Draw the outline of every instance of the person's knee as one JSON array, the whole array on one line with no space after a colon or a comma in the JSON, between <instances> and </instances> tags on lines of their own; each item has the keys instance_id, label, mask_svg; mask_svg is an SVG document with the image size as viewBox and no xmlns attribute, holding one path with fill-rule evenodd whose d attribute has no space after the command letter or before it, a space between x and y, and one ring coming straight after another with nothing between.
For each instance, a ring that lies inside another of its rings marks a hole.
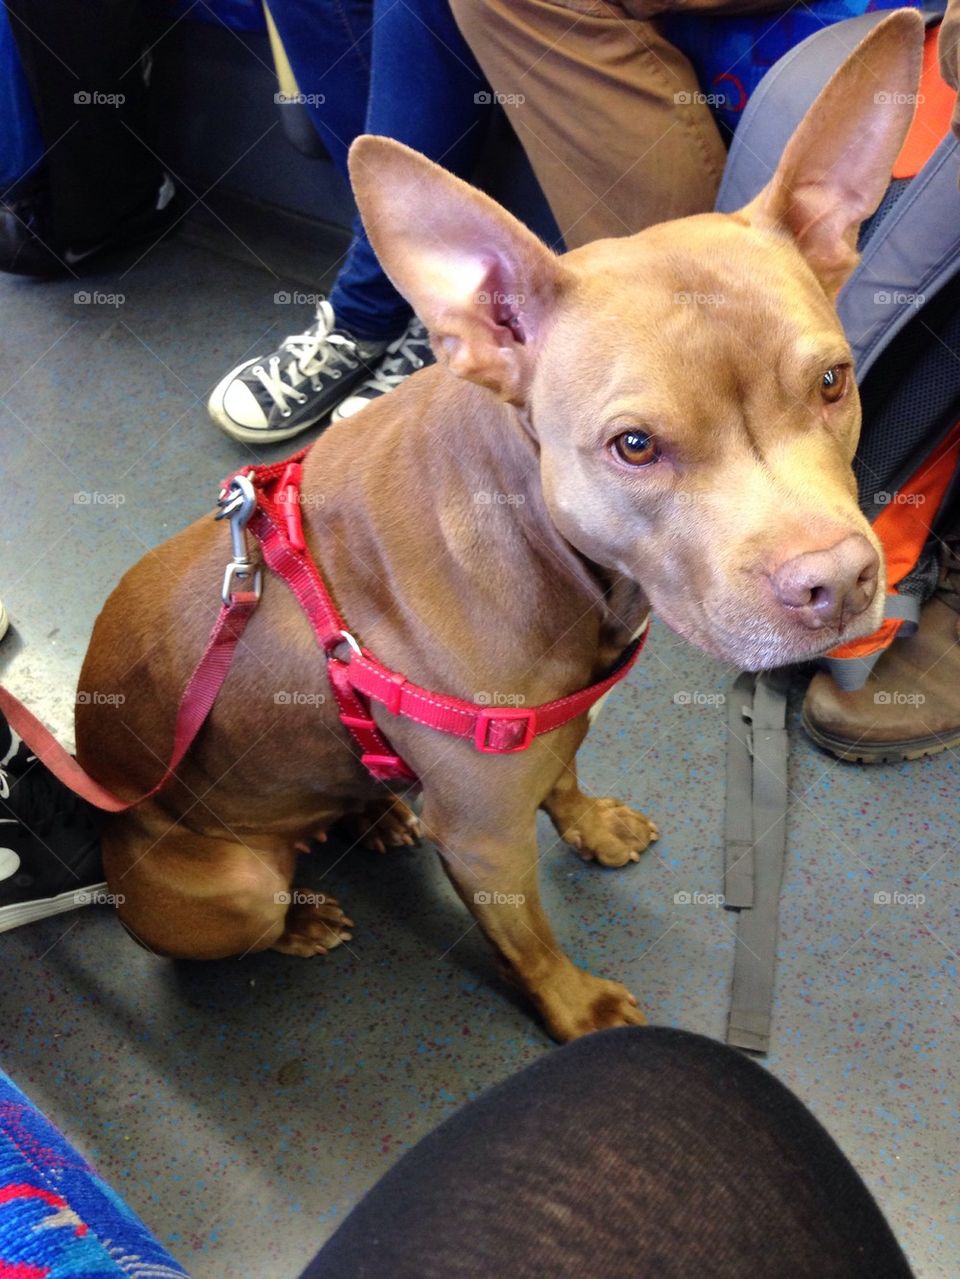
<instances>
[{"instance_id":1,"label":"person's knee","mask_svg":"<svg viewBox=\"0 0 960 1279\"><path fill-rule=\"evenodd\" d=\"M579 1093L579 1105L605 1112L613 1108L624 1122L639 1122L662 1110L701 1108L708 1114L726 1080L745 1097L764 1093L772 1077L746 1056L724 1044L693 1032L667 1027L622 1027L582 1037L553 1055L547 1068L554 1073L549 1086L570 1096ZM584 1080L590 1080L589 1090L584 1089Z\"/></svg>"}]
</instances>

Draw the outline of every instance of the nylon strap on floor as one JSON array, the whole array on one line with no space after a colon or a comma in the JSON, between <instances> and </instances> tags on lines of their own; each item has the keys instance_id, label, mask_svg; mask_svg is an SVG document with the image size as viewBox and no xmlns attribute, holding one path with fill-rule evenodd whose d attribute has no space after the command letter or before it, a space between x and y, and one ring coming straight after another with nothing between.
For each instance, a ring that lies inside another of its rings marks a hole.
<instances>
[{"instance_id":1,"label":"nylon strap on floor","mask_svg":"<svg viewBox=\"0 0 960 1279\"><path fill-rule=\"evenodd\" d=\"M786 690L768 675L740 675L734 685L728 703L728 725L724 895L726 908L738 913L727 1043L760 1054L769 1050L777 947L778 913L786 844L787 771Z\"/></svg>"}]
</instances>

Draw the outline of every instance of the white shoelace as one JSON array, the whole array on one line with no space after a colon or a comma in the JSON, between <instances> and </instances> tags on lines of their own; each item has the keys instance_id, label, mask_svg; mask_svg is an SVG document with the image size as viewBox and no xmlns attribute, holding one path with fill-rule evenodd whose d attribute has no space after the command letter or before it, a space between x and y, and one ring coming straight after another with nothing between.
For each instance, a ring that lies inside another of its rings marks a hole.
<instances>
[{"instance_id":1,"label":"white shoelace","mask_svg":"<svg viewBox=\"0 0 960 1279\"><path fill-rule=\"evenodd\" d=\"M345 335L332 332L335 321L332 308L328 302L323 301L318 304L316 323L304 333L288 336L280 346L287 356L271 355L266 369L261 364L250 369L285 417L290 415L288 398L302 405L308 396L296 388L308 378L314 391L320 390L316 376L332 363L339 363L348 368L355 368L356 343ZM330 370L332 377L340 377L341 370L333 366ZM284 359L284 369L280 369L281 359Z\"/></svg>"},{"instance_id":2,"label":"white shoelace","mask_svg":"<svg viewBox=\"0 0 960 1279\"><path fill-rule=\"evenodd\" d=\"M359 393L370 391L383 394L393 389L410 375L410 365L416 370L423 366L421 351L429 346L429 336L418 322L416 326L409 328L387 348L386 356L371 376L362 383Z\"/></svg>"}]
</instances>

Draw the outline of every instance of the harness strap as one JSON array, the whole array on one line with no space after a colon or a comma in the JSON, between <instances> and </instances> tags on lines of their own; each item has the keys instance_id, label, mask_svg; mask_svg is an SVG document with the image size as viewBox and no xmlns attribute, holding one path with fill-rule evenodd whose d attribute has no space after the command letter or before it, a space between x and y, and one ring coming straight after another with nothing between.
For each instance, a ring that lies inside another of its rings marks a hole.
<instances>
[{"instance_id":1,"label":"harness strap","mask_svg":"<svg viewBox=\"0 0 960 1279\"><path fill-rule=\"evenodd\" d=\"M290 589L308 618L319 645L327 657L327 671L342 722L360 748L360 761L377 780L417 781L416 775L396 753L373 721L368 702L357 694L347 673L348 664L334 657L334 650L347 642L345 624L305 546L299 521L299 489L294 494L288 491L298 479L285 468L280 474L280 489L285 495L282 503L262 501L248 526L259 542L266 564Z\"/></svg>"},{"instance_id":2,"label":"harness strap","mask_svg":"<svg viewBox=\"0 0 960 1279\"><path fill-rule=\"evenodd\" d=\"M510 754L525 750L535 737L554 731L584 713L631 669L643 646L647 630L629 645L611 672L604 678L570 695L531 707L490 707L428 690L411 683L401 674L388 668L364 650L353 654L348 664L332 658L331 668L356 690L385 707L390 713L450 735L471 740L481 753Z\"/></svg>"},{"instance_id":3,"label":"harness strap","mask_svg":"<svg viewBox=\"0 0 960 1279\"><path fill-rule=\"evenodd\" d=\"M372 718L370 702L375 701L390 713L446 734L472 740L480 753L513 754L527 749L535 737L556 730L585 712L631 669L646 640L647 628L630 644L607 677L571 695L533 707L490 707L420 687L390 668L354 640L306 546L302 531L300 496L304 451L286 462L267 467L247 468L245 473L257 491L258 505L247 527L259 540L266 565L286 582L306 614L327 660L328 675L341 719L359 748L361 762L377 780L417 781L415 773L398 754Z\"/></svg>"},{"instance_id":4,"label":"harness strap","mask_svg":"<svg viewBox=\"0 0 960 1279\"><path fill-rule=\"evenodd\" d=\"M136 806L156 794L171 780L210 712L230 667L238 642L260 598L255 592L235 592L229 605L222 606L206 646L181 697L177 714L172 756L163 776L149 791L132 800L122 800L93 779L56 739L50 731L10 692L0 686L0 709L12 727L45 767L72 791L97 808L109 812L122 812Z\"/></svg>"}]
</instances>

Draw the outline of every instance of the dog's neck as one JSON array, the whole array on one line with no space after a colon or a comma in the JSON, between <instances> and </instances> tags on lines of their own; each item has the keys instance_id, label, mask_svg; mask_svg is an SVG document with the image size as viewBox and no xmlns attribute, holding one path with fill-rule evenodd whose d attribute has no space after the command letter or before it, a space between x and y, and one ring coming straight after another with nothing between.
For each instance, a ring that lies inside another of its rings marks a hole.
<instances>
[{"instance_id":1,"label":"dog's neck","mask_svg":"<svg viewBox=\"0 0 960 1279\"><path fill-rule=\"evenodd\" d=\"M637 632L649 614L649 604L642 589L636 582L614 569L600 565L578 549L556 529L543 500L539 474L539 439L527 408L504 405L505 430L517 429L527 440L536 461L538 475L537 490L540 495L543 518L549 526L551 533L557 540L566 569L577 586L584 588L597 601L601 611L601 641L613 649L611 660Z\"/></svg>"},{"instance_id":2,"label":"dog's neck","mask_svg":"<svg viewBox=\"0 0 960 1279\"><path fill-rule=\"evenodd\" d=\"M494 591L486 606L501 615L486 617L492 630L543 632L533 642L539 647L555 642L557 632L585 638L584 618L596 617L595 645L582 658L597 668L616 659L649 611L639 586L591 561L559 533L544 501L537 436L519 410L496 400L491 394L437 367L423 372L366 409L360 417L335 426L316 442L305 472L305 487L304 522L314 537L320 563L347 600L350 581L367 581L362 599L350 599L347 617L363 630L388 613L433 611L431 579L437 577L451 634L464 632L453 620L469 621L478 581Z\"/></svg>"}]
</instances>

